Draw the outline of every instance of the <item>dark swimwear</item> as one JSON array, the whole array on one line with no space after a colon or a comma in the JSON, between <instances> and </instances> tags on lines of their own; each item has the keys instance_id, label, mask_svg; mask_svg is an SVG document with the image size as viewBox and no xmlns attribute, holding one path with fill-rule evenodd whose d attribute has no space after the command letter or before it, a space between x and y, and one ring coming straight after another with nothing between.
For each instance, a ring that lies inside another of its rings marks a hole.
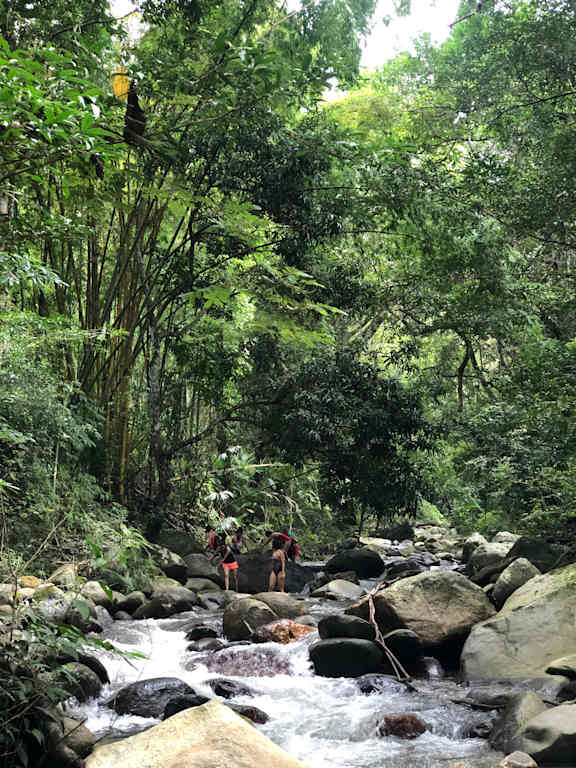
<instances>
[{"instance_id":1,"label":"dark swimwear","mask_svg":"<svg viewBox=\"0 0 576 768\"><path fill-rule=\"evenodd\" d=\"M276 574L282 572L282 560L279 558L273 558L272 561L272 572Z\"/></svg>"}]
</instances>

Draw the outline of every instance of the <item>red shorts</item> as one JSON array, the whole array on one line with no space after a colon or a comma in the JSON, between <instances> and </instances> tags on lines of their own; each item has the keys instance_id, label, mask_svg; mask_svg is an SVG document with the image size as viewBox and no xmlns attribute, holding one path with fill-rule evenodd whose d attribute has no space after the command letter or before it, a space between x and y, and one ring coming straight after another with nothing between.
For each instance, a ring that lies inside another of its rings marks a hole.
<instances>
[{"instance_id":1,"label":"red shorts","mask_svg":"<svg viewBox=\"0 0 576 768\"><path fill-rule=\"evenodd\" d=\"M239 562L236 561L229 563L223 563L221 564L223 568L228 568L226 569L233 570L238 569L238 563Z\"/></svg>"}]
</instances>

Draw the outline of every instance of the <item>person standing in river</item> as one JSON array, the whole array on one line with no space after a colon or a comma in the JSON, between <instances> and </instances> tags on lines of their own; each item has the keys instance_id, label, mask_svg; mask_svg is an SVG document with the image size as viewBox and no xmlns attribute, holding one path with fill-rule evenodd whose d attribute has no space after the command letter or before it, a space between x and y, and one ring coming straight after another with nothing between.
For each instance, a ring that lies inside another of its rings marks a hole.
<instances>
[{"instance_id":1,"label":"person standing in river","mask_svg":"<svg viewBox=\"0 0 576 768\"><path fill-rule=\"evenodd\" d=\"M284 549L286 544L286 540L278 536L272 539L273 552L272 557L271 568L269 576L269 591L275 591L277 585L279 592L285 592L286 561L286 557Z\"/></svg>"},{"instance_id":2,"label":"person standing in river","mask_svg":"<svg viewBox=\"0 0 576 768\"><path fill-rule=\"evenodd\" d=\"M230 588L229 584L230 580L230 570L234 573L235 590L238 591L238 578L239 568L235 553L232 548L230 539L226 539L224 556L221 564L224 571L225 585L226 592Z\"/></svg>"}]
</instances>

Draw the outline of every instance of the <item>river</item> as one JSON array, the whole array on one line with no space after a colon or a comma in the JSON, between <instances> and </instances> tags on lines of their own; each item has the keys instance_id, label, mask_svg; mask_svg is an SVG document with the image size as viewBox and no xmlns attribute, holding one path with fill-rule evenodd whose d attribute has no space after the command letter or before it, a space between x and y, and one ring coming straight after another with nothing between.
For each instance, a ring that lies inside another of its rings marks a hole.
<instances>
[{"instance_id":1,"label":"river","mask_svg":"<svg viewBox=\"0 0 576 768\"><path fill-rule=\"evenodd\" d=\"M354 679L316 677L311 671L308 659L308 647L317 637L316 633L286 646L272 643L234 647L209 654L186 651L185 629L200 621L221 629L222 613L197 609L165 620L116 621L107 626L104 636L124 651L142 653L146 658L126 658L101 651L100 656L112 680L99 699L72 708L72 715L85 717L87 727L102 740L122 738L149 727L160 721L127 715L120 716L105 706L105 701L127 683L154 677L176 677L188 683L200 694L213 696L205 680L216 677L224 677L243 682L256 691L255 697L237 697L234 702L256 706L271 716L268 723L258 726L269 738L310 768L446 768L464 759L466 768L489 768L499 763L500 754L492 751L484 739L466 737L471 727L488 717L451 702L465 695L464 688L452 679L416 680L417 693L411 693L393 680L385 692L368 695L361 694ZM378 715L401 712L418 714L429 729L422 736L411 741L377 736ZM309 601L313 613L324 615L343 606L324 601Z\"/></svg>"}]
</instances>

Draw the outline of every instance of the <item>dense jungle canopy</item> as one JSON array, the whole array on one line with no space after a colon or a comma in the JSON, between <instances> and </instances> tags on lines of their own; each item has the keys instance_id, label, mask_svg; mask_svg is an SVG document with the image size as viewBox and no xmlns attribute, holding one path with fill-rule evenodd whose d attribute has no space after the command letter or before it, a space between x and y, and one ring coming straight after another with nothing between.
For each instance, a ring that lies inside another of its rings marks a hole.
<instances>
[{"instance_id":1,"label":"dense jungle canopy","mask_svg":"<svg viewBox=\"0 0 576 768\"><path fill-rule=\"evenodd\" d=\"M140 33L130 37L105 0L0 0L0 502L3 558L11 563L87 557L114 542L127 550L171 527L190 532L232 516L253 526L289 523L312 554L330 538L399 515L443 516L462 530L508 528L572 538L576 536L576 144L576 6L573 0L463 0L449 39L437 48L426 39L372 73L360 68L361 44L368 32L376 0L315 0L290 11L281 0L140 0ZM335 81L343 96L327 102L324 94Z\"/></svg>"}]
</instances>

